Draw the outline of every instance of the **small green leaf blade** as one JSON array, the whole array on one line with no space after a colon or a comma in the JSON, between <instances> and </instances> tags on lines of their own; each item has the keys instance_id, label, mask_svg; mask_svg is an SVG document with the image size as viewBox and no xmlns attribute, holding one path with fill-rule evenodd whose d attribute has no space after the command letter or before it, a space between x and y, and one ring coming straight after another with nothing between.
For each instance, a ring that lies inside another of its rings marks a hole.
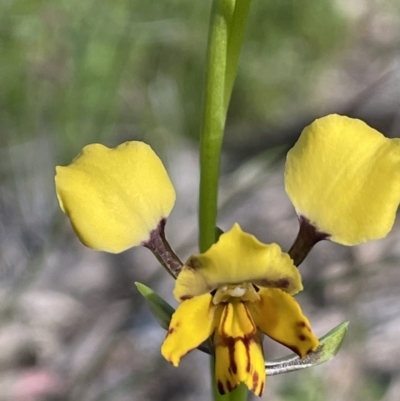
<instances>
[{"instance_id":1,"label":"small green leaf blade","mask_svg":"<svg viewBox=\"0 0 400 401\"><path fill-rule=\"evenodd\" d=\"M160 325L163 329L168 330L170 321L173 313L175 312L174 308L163 299L150 288L143 284L135 281L135 284L142 296L145 298L149 305L152 313Z\"/></svg>"},{"instance_id":2,"label":"small green leaf blade","mask_svg":"<svg viewBox=\"0 0 400 401\"><path fill-rule=\"evenodd\" d=\"M339 350L342 344L348 329L349 322L343 322L334 328L325 335L319 339L320 343L317 349L309 354L305 358L301 358L296 354L291 354L285 357L266 363L266 375L275 375L300 370L321 364L333 358Z\"/></svg>"}]
</instances>

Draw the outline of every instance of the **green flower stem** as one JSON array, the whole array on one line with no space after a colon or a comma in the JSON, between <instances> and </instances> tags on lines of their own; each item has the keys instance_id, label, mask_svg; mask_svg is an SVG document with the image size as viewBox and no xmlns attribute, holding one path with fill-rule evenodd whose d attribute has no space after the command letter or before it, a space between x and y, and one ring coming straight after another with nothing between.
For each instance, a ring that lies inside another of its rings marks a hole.
<instances>
[{"instance_id":1,"label":"green flower stem","mask_svg":"<svg viewBox=\"0 0 400 401\"><path fill-rule=\"evenodd\" d=\"M226 115L224 98L225 94L225 80L227 56L227 48L229 28L234 9L235 0L214 0L212 8L208 43L208 47L203 120L200 137L200 188L199 211L199 245L201 253L205 251L215 242L215 231L217 211L218 187L221 149L224 131Z\"/></svg>"},{"instance_id":2,"label":"green flower stem","mask_svg":"<svg viewBox=\"0 0 400 401\"><path fill-rule=\"evenodd\" d=\"M201 252L205 252L216 240L216 230L219 174L221 153L226 117L234 83L251 0L214 0L212 8L208 42L206 80L205 86L203 119L200 137L200 188L199 211L199 247ZM244 385L240 385L235 391L223 396L219 394L215 381L214 364L215 359L211 358L210 366L213 383L213 393L215 401L246 401L248 391Z\"/></svg>"},{"instance_id":3,"label":"green flower stem","mask_svg":"<svg viewBox=\"0 0 400 401\"><path fill-rule=\"evenodd\" d=\"M200 138L200 188L199 211L199 244L201 253L205 251L215 242L215 230L217 214L218 187L221 150L227 112L237 69L250 4L250 0L214 0L212 8L209 34L203 120Z\"/></svg>"}]
</instances>

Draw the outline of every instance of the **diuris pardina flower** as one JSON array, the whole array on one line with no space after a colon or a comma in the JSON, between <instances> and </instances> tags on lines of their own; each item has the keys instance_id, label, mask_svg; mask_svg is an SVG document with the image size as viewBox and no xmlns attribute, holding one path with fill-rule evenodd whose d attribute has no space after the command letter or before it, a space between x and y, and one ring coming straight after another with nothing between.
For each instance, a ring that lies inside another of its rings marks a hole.
<instances>
[{"instance_id":1,"label":"diuris pardina flower","mask_svg":"<svg viewBox=\"0 0 400 401\"><path fill-rule=\"evenodd\" d=\"M191 256L181 270L181 264L167 244L157 256L170 266L169 260L175 260L175 269L170 269L177 278L174 294L180 304L172 317L167 335L162 347L162 354L176 366L186 353L211 337L215 354L215 372L219 391L226 394L242 382L258 395L262 393L265 381L265 371L260 332L287 346L302 357L317 347L318 341L311 331L308 321L293 297L302 287L300 275L291 258L275 244L265 245L236 225L222 236L206 253ZM391 230L400 200L400 139L389 139L359 120L337 115L330 115L317 120L304 130L295 146L288 153L285 172L285 188L301 221L306 222L315 238L308 242L309 249L299 252L295 259L298 264L319 239L329 239L347 246L383 237ZM138 245L145 245L155 253L154 237L166 245L163 228L175 201L175 191L161 161L148 145L135 141L125 143L112 150L98 144L86 146L68 167L57 167L56 188L61 208L68 216L76 233L84 245L96 249L116 253ZM308 243L301 238L296 245Z\"/></svg>"},{"instance_id":2,"label":"diuris pardina flower","mask_svg":"<svg viewBox=\"0 0 400 401\"><path fill-rule=\"evenodd\" d=\"M290 348L301 357L316 349L319 343L293 295L302 290L300 274L288 254L282 252L277 244L263 244L252 235L243 232L237 223L231 230L221 235L217 243L210 247L205 253L191 256L184 266L176 281L174 296L181 303L172 318L169 329L161 350L164 357L177 367L181 358L211 336L215 352L215 375L219 393L224 394L233 390L242 382L257 395L261 395L265 385L265 369L263 352L259 331Z\"/></svg>"}]
</instances>

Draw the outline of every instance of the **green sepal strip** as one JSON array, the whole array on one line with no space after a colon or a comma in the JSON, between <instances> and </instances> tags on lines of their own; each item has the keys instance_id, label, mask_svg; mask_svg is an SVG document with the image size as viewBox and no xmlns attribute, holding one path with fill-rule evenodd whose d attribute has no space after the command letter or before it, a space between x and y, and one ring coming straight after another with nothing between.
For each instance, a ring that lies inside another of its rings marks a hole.
<instances>
[{"instance_id":1,"label":"green sepal strip","mask_svg":"<svg viewBox=\"0 0 400 401\"><path fill-rule=\"evenodd\" d=\"M320 343L318 348L309 354L305 358L301 358L296 354L291 354L285 357L270 362L266 362L266 372L267 376L296 371L318 365L327 361L333 358L339 350L347 332L349 322L344 322L334 328L325 335L319 339Z\"/></svg>"},{"instance_id":2,"label":"green sepal strip","mask_svg":"<svg viewBox=\"0 0 400 401\"><path fill-rule=\"evenodd\" d=\"M143 284L135 281L135 284L141 294L147 301L150 307L152 313L160 325L163 329L168 330L170 321L173 313L175 312L174 308L163 299L150 288Z\"/></svg>"}]
</instances>

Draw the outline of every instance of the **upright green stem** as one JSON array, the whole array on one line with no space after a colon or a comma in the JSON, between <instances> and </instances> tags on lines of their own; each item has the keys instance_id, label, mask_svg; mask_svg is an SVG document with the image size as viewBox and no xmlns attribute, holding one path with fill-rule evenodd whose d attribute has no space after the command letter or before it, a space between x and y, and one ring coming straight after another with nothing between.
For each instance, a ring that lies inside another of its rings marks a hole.
<instances>
[{"instance_id":1,"label":"upright green stem","mask_svg":"<svg viewBox=\"0 0 400 401\"><path fill-rule=\"evenodd\" d=\"M225 124L226 114L224 96L225 98L225 82L229 28L234 10L235 0L214 0L212 8L208 44L206 79L204 99L204 109L203 120L200 137L200 188L199 211L199 245L201 253L205 251L215 242L215 231L217 212L218 188L221 148Z\"/></svg>"},{"instance_id":2,"label":"upright green stem","mask_svg":"<svg viewBox=\"0 0 400 401\"><path fill-rule=\"evenodd\" d=\"M251 0L214 0L212 7L208 42L206 80L205 86L203 119L200 137L200 185L199 208L199 243L200 251L204 252L216 241L215 230L217 218L217 212L218 190L221 150L227 112L234 83ZM248 392L243 383L233 392L223 396L219 394L215 381L214 361L211 357L210 367L213 384L214 401L246 401Z\"/></svg>"},{"instance_id":3,"label":"upright green stem","mask_svg":"<svg viewBox=\"0 0 400 401\"><path fill-rule=\"evenodd\" d=\"M200 188L199 211L199 244L201 253L205 251L215 242L215 230L217 214L218 187L221 150L227 112L234 83L251 0L214 0L212 8L208 42L207 65L203 112L203 120L200 138Z\"/></svg>"}]
</instances>

